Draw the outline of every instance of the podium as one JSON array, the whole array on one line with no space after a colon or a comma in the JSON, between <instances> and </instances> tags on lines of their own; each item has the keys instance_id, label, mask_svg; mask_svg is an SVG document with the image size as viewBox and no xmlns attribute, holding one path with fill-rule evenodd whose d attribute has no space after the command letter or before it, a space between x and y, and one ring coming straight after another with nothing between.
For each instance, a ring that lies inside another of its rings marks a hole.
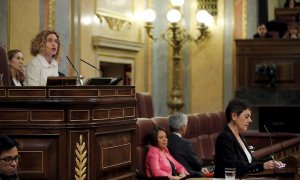
<instances>
[{"instance_id":1,"label":"podium","mask_svg":"<svg viewBox=\"0 0 300 180\"><path fill-rule=\"evenodd\" d=\"M0 134L8 135L16 139L21 144L19 149L21 157L19 164L19 174L21 179L26 179L51 180L58 179L62 180L85 179L91 180L102 179L135 179L136 162L135 153L135 137L136 117L135 119L136 105L135 90L134 86L49 86L47 87L0 87Z\"/></svg>"}]
</instances>

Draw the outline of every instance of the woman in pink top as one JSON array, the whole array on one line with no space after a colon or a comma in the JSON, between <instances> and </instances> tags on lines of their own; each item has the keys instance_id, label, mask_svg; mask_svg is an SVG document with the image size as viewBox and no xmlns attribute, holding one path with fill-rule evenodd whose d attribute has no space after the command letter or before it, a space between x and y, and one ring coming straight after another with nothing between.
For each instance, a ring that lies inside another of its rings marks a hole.
<instances>
[{"instance_id":1,"label":"woman in pink top","mask_svg":"<svg viewBox=\"0 0 300 180\"><path fill-rule=\"evenodd\" d=\"M150 147L146 157L146 172L148 177L168 176L170 180L178 180L184 178L189 174L185 168L172 157L167 148L167 145L168 141L166 131L164 128L158 127L154 127L153 131L151 135L151 141L152 146Z\"/></svg>"}]
</instances>

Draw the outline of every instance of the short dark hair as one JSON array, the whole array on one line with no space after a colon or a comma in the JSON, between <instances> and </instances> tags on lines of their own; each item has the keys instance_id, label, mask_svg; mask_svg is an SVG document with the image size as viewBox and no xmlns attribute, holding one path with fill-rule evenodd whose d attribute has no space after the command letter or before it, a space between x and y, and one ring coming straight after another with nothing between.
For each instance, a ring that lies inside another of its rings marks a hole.
<instances>
[{"instance_id":1,"label":"short dark hair","mask_svg":"<svg viewBox=\"0 0 300 180\"><path fill-rule=\"evenodd\" d=\"M0 135L0 155L5 151L7 151L13 148L13 147L17 147L18 149L19 143L12 138L8 137L10 136Z\"/></svg>"},{"instance_id":2,"label":"short dark hair","mask_svg":"<svg viewBox=\"0 0 300 180\"><path fill-rule=\"evenodd\" d=\"M239 99L232 99L228 104L226 108L226 112L225 110L227 122L228 124L231 120L231 115L232 113L236 113L239 116L243 111L247 109L251 109L251 105L247 102L243 100Z\"/></svg>"},{"instance_id":3,"label":"short dark hair","mask_svg":"<svg viewBox=\"0 0 300 180\"><path fill-rule=\"evenodd\" d=\"M151 134L150 133L150 137L149 140L151 145L154 146L158 146L158 132L160 131L164 131L167 135L166 129L162 127L158 126L154 126L154 127Z\"/></svg>"}]
</instances>

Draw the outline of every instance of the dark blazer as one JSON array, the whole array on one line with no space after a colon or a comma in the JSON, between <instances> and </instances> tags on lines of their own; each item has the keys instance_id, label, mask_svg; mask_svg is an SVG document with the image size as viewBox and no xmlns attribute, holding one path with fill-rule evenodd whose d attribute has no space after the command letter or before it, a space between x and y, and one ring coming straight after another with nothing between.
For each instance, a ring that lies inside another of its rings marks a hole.
<instances>
[{"instance_id":1,"label":"dark blazer","mask_svg":"<svg viewBox=\"0 0 300 180\"><path fill-rule=\"evenodd\" d=\"M9 177L4 175L0 174L0 180L19 180L19 178L17 174L10 176Z\"/></svg>"},{"instance_id":2,"label":"dark blazer","mask_svg":"<svg viewBox=\"0 0 300 180\"><path fill-rule=\"evenodd\" d=\"M177 134L171 133L170 133L168 137L168 148L171 155L181 164L185 167L187 171L189 171L191 175L189 176L194 177L202 177L203 175L201 172L202 167L201 163L196 154L191 143L187 140L178 136Z\"/></svg>"},{"instance_id":3,"label":"dark blazer","mask_svg":"<svg viewBox=\"0 0 300 180\"><path fill-rule=\"evenodd\" d=\"M274 37L269 33L267 32L265 36L263 37L259 37L261 36L257 33L253 35L254 40L255 39L259 39L270 38Z\"/></svg>"},{"instance_id":4,"label":"dark blazer","mask_svg":"<svg viewBox=\"0 0 300 180\"><path fill-rule=\"evenodd\" d=\"M11 76L10 77L10 85L12 86L16 86L16 85L13 80ZM24 81L20 82L22 86L24 86L23 82ZM0 178L0 180L1 180L1 179Z\"/></svg>"},{"instance_id":5,"label":"dark blazer","mask_svg":"<svg viewBox=\"0 0 300 180\"><path fill-rule=\"evenodd\" d=\"M227 167L235 167L236 169L236 176L241 176L247 173L262 171L264 170L263 166L263 162L256 160L252 157L252 161L253 162L249 163L245 153L244 152L242 148L238 142L230 128L226 125L223 130L219 135L217 138L215 146L215 168L214 177L220 178L224 178L225 174L224 170L226 166ZM240 135L241 138L249 152L248 146L244 138Z\"/></svg>"}]
</instances>

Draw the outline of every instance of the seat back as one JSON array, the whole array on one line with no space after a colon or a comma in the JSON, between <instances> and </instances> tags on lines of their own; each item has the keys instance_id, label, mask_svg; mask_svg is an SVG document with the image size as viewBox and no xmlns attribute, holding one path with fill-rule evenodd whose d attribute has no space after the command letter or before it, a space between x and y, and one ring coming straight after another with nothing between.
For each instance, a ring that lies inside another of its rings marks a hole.
<instances>
[{"instance_id":1,"label":"seat back","mask_svg":"<svg viewBox=\"0 0 300 180\"><path fill-rule=\"evenodd\" d=\"M150 118L154 116L153 106L152 97L150 93L148 92L136 92L137 104L137 110L136 117L139 118Z\"/></svg>"},{"instance_id":2,"label":"seat back","mask_svg":"<svg viewBox=\"0 0 300 180\"><path fill-rule=\"evenodd\" d=\"M207 113L207 117L208 116L210 120L209 121L209 127L208 127L210 130L209 136L211 144L212 147L213 145L213 154L215 154L215 148L214 148L217 137L219 134L223 129L227 123L226 121L226 117L225 112L209 112L211 113Z\"/></svg>"},{"instance_id":3,"label":"seat back","mask_svg":"<svg viewBox=\"0 0 300 180\"><path fill-rule=\"evenodd\" d=\"M147 152L149 147L148 140L148 135L151 134L152 131L155 125L151 119L145 118L137 118L136 127L136 151L137 157L136 155L137 161L137 172L139 176L146 177L145 160Z\"/></svg>"},{"instance_id":4,"label":"seat back","mask_svg":"<svg viewBox=\"0 0 300 180\"><path fill-rule=\"evenodd\" d=\"M5 86L9 86L10 84L10 80L9 69L7 56L6 51L1 45L0 47L0 73L3 74L2 81L3 81L3 85Z\"/></svg>"},{"instance_id":5,"label":"seat back","mask_svg":"<svg viewBox=\"0 0 300 180\"><path fill-rule=\"evenodd\" d=\"M154 122L155 125L162 127L166 130L167 134L170 134L169 125L169 121L168 117L164 117L158 116L160 117L154 117L150 119Z\"/></svg>"},{"instance_id":6,"label":"seat back","mask_svg":"<svg viewBox=\"0 0 300 180\"><path fill-rule=\"evenodd\" d=\"M210 125L210 119L207 113L198 113L200 114L196 114L197 119L198 119L197 123L199 123L199 132L197 138L198 138L200 153L201 153L200 158L205 161L210 160L211 162L214 158L213 154L214 150L214 146L212 146L211 139L209 138L210 132L211 134Z\"/></svg>"}]
</instances>

